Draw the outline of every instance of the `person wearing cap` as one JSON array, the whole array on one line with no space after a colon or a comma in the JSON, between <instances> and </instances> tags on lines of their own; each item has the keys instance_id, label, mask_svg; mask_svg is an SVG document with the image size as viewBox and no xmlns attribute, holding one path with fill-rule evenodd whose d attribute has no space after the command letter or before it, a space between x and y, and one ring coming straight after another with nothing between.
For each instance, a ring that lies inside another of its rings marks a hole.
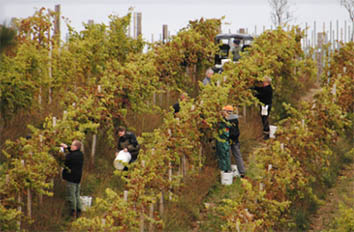
<instances>
[{"instance_id":1,"label":"person wearing cap","mask_svg":"<svg viewBox=\"0 0 354 232\"><path fill-rule=\"evenodd\" d=\"M233 61L237 61L241 58L240 53L241 50L240 45L240 40L235 39L233 42L234 45L231 52L232 52L233 57Z\"/></svg>"},{"instance_id":2,"label":"person wearing cap","mask_svg":"<svg viewBox=\"0 0 354 232\"><path fill-rule=\"evenodd\" d=\"M243 159L240 150L239 136L240 134L239 128L238 115L233 113L234 109L231 105L227 105L226 107L225 105L225 111L226 109L228 114L227 121L228 119L230 129L229 130L229 140L231 149L231 153L235 159L238 171L239 171L241 177L243 178L245 175L245 171Z\"/></svg>"},{"instance_id":3,"label":"person wearing cap","mask_svg":"<svg viewBox=\"0 0 354 232\"><path fill-rule=\"evenodd\" d=\"M255 95L262 104L260 107L260 111L263 128L264 139L269 139L269 116L271 109L272 104L273 90L271 84L272 79L270 77L266 76L265 76L261 87L256 87L258 86L251 88L257 91L257 94Z\"/></svg>"},{"instance_id":4,"label":"person wearing cap","mask_svg":"<svg viewBox=\"0 0 354 232\"><path fill-rule=\"evenodd\" d=\"M206 71L205 75L207 76L203 79L203 84L204 86L208 85L211 81L211 78L214 73L214 72L212 68L208 68Z\"/></svg>"},{"instance_id":5,"label":"person wearing cap","mask_svg":"<svg viewBox=\"0 0 354 232\"><path fill-rule=\"evenodd\" d=\"M218 162L219 168L222 171L227 172L231 172L230 152L229 135L229 128L227 124L227 119L225 119L229 116L228 113L227 107L223 107L222 114L223 117L221 122L218 123L218 128L216 140L216 154L218 158Z\"/></svg>"},{"instance_id":6,"label":"person wearing cap","mask_svg":"<svg viewBox=\"0 0 354 232\"><path fill-rule=\"evenodd\" d=\"M69 204L70 210L70 216L75 218L76 217L80 217L82 209L80 198L80 184L82 175L84 159L84 155L81 151L82 144L79 140L74 140L70 146L63 143L59 145L64 149L68 149L69 153L65 155L64 168L62 172L62 177L66 182L66 199Z\"/></svg>"}]
</instances>

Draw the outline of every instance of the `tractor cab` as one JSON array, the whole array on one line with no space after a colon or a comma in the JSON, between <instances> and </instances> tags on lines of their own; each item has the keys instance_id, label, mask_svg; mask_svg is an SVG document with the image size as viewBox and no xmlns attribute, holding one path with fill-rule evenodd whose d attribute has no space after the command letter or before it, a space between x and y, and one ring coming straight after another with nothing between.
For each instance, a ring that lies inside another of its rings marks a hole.
<instances>
[{"instance_id":1,"label":"tractor cab","mask_svg":"<svg viewBox=\"0 0 354 232\"><path fill-rule=\"evenodd\" d=\"M215 58L215 64L214 71L219 72L221 71L223 66L225 62L227 62L231 61L229 57L230 55L233 56L232 61L237 62L240 57L236 54L240 51L242 52L248 47L249 47L253 39L253 37L249 35L245 34L218 34L215 38L215 43L220 45L219 46L219 51L216 53ZM237 45L238 43L239 48L236 48L235 42Z\"/></svg>"}]
</instances>

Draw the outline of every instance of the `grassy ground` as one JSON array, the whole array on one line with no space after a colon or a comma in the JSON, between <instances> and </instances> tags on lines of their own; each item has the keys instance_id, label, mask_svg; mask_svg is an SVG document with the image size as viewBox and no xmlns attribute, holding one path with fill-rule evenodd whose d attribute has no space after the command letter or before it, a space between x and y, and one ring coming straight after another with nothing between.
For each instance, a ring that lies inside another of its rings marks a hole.
<instances>
[{"instance_id":1,"label":"grassy ground","mask_svg":"<svg viewBox=\"0 0 354 232\"><path fill-rule=\"evenodd\" d=\"M339 228L344 224L340 225L338 222L344 217L348 217L348 222L352 225L351 229L354 229L354 216L346 215L346 212L354 212L354 163L351 163L344 166L344 169L340 171L336 185L331 188L328 192L324 201L325 202L318 210L311 220L311 228L309 231L313 232L318 231L328 231L332 229L334 231L340 231Z\"/></svg>"}]
</instances>

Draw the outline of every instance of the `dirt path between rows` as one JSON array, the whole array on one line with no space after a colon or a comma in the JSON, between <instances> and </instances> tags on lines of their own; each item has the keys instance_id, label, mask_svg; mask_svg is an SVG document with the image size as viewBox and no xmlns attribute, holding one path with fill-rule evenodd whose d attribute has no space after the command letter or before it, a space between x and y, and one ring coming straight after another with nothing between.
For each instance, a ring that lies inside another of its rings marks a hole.
<instances>
[{"instance_id":1,"label":"dirt path between rows","mask_svg":"<svg viewBox=\"0 0 354 232\"><path fill-rule=\"evenodd\" d=\"M311 219L311 224L309 232L314 232L326 230L331 229L331 224L336 216L338 218L339 205L341 204L348 208L354 208L354 163L345 165L344 169L340 171L336 184L330 189L326 195L325 204L320 207L315 215Z\"/></svg>"},{"instance_id":2,"label":"dirt path between rows","mask_svg":"<svg viewBox=\"0 0 354 232\"><path fill-rule=\"evenodd\" d=\"M310 219L310 227L309 232L316 232L331 229L334 219L340 214L338 213L340 204L344 205L349 208L354 208L354 163L350 163L345 165L343 169L340 171L335 184L332 188L329 189L324 200L324 203ZM309 102L313 100L313 97L320 89L318 82L313 88L309 89L308 93L303 97L301 99Z\"/></svg>"}]
</instances>

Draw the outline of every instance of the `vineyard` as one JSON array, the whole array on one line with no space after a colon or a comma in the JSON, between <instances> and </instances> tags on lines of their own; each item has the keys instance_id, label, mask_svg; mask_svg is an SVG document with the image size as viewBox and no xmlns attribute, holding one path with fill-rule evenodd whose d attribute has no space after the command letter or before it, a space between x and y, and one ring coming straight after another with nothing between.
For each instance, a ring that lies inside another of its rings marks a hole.
<instances>
[{"instance_id":1,"label":"vineyard","mask_svg":"<svg viewBox=\"0 0 354 232\"><path fill-rule=\"evenodd\" d=\"M201 84L205 71L212 66L218 47L213 40L218 33L221 19L203 19L192 21L168 42L147 43L140 36L136 39L127 36L131 14L121 17L111 15L109 24L85 24L84 31L76 32L68 23L69 35L66 42L61 41L54 29L56 12L42 8L30 17L16 21L16 43L0 51L0 149L0 231L177 231L276 231L307 230L307 219L323 201L326 190L334 183L343 164L354 161L353 138L354 42L345 43L333 53L328 52L329 45L305 55L300 42L305 33L297 26L286 31L281 28L266 31L256 38L237 63L225 63L223 74L214 74L210 84L205 86ZM213 144L217 135L217 124L222 118L220 111L225 104L230 104L245 113L241 119L241 142L243 154L247 154L247 175L230 186L220 185ZM75 138L84 142L85 164L80 194L93 196L92 206L78 220L70 221L64 219L64 182L60 179L65 156L59 149L61 143L71 143ZM271 120L278 127L276 138L264 141L257 138L256 116L258 101L251 88L266 75L271 76L274 93ZM130 165L127 172L115 170L112 165L116 148L117 128L122 125L136 133L141 147L138 160ZM179 220L173 218L184 203L186 195L199 195L187 211L194 215ZM341 227L353 229L353 214L347 213ZM180 104L180 112L175 115L171 106L177 101L180 94L187 96ZM300 101L314 85L319 89L310 100ZM317 59L313 59L321 51L321 73ZM203 207L207 201L214 201L211 207ZM185 227L175 227L183 222ZM246 144L247 135L251 143ZM215 188L223 192L218 194Z\"/></svg>"}]
</instances>

